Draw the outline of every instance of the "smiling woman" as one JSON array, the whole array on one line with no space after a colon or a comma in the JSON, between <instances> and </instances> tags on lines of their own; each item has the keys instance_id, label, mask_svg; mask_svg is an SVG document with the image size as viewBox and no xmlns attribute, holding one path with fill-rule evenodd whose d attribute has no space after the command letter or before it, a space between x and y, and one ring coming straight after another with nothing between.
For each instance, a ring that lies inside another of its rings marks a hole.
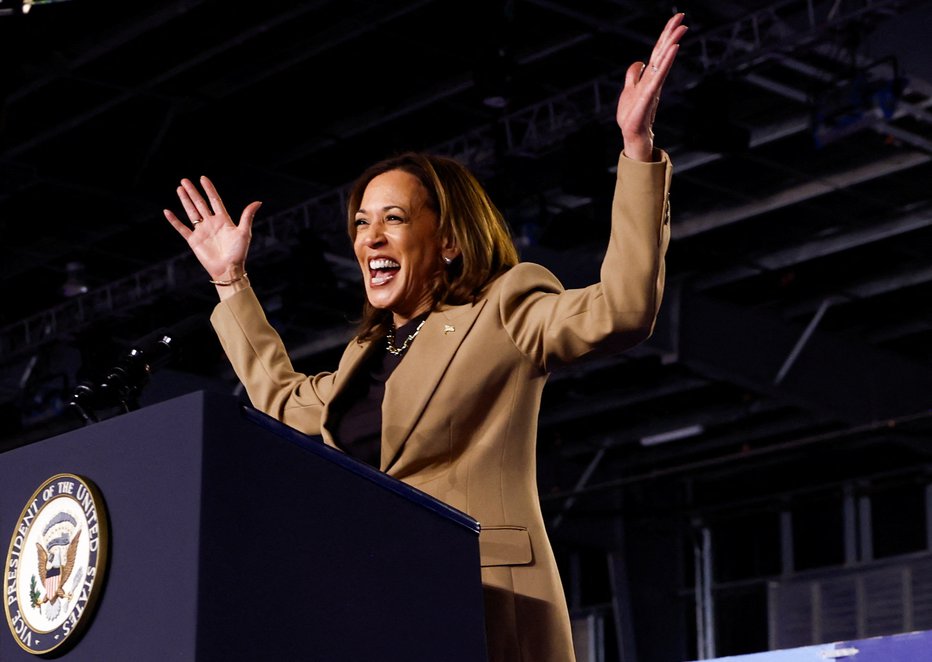
<instances>
[{"instance_id":1,"label":"smiling woman","mask_svg":"<svg viewBox=\"0 0 932 662\"><path fill-rule=\"evenodd\" d=\"M441 268L441 255L450 260L457 254L454 246L442 247L437 231L437 215L428 203L426 190L416 177L400 170L390 170L372 179L365 188L361 205L354 215L354 249L363 274L368 303L373 307L391 312L394 325L400 326L419 314L430 309L432 301L430 284L434 281Z\"/></svg>"},{"instance_id":2,"label":"smiling woman","mask_svg":"<svg viewBox=\"0 0 932 662\"><path fill-rule=\"evenodd\" d=\"M569 291L544 267L519 261L504 220L474 176L452 158L410 153L378 163L364 172L353 188L348 203L348 229L365 284L367 301L357 337L347 346L336 371L309 376L295 372L278 335L269 324L244 272L252 221L259 203L251 203L234 225L210 180L200 180L206 198L190 180L183 180L177 191L191 228L166 209L165 214L203 264L222 299L210 317L226 353L255 407L416 487L469 514L481 523L480 557L490 660L538 662L574 660L567 605L541 512L535 471L537 424L543 386L552 367L605 351L622 351L650 336L663 292L665 251L669 240L668 205L670 166L666 153L654 149L651 128L662 85L686 28L679 13L668 22L651 55L650 66L635 62L629 69L615 116L624 140L612 209L612 231L598 283Z\"/></svg>"},{"instance_id":3,"label":"smiling woman","mask_svg":"<svg viewBox=\"0 0 932 662\"><path fill-rule=\"evenodd\" d=\"M359 337L366 340L385 334L391 325L399 326L435 304L461 304L474 301L482 290L494 277L518 263L518 256L505 221L480 184L468 170L453 159L434 155L408 153L373 165L360 176L350 192L348 228L366 285L367 299Z\"/></svg>"}]
</instances>

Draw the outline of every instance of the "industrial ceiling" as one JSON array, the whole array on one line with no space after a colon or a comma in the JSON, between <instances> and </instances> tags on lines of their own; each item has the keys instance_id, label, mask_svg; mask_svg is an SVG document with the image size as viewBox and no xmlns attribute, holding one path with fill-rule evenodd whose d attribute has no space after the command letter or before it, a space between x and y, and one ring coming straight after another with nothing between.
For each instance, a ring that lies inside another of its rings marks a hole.
<instances>
[{"instance_id":1,"label":"industrial ceiling","mask_svg":"<svg viewBox=\"0 0 932 662\"><path fill-rule=\"evenodd\" d=\"M612 168L622 143L612 113L627 65L648 55L653 38L672 11L685 11L690 29L666 86L654 134L675 163L667 291L654 337L633 351L557 371L547 388L540 423L540 489L556 543L598 542L604 522L632 509L646 519L665 507L686 514L859 478L926 475L932 458L932 192L932 66L926 35L932 14L930 1L701 1L678 4L627 1L511 0L497 2L284 0L245 3L214 0L35 2L25 16L17 2L0 1L0 290L0 448L26 443L76 425L66 404L80 382L98 380L130 349L164 328L178 333L178 350L142 393L142 403L202 386L242 394L206 321L216 294L160 211L177 205L173 190L181 177L211 176L231 210L262 199L248 272L300 370L332 369L351 333L363 292L345 233L342 207L346 186L367 164L408 148L454 155L475 169L510 222L524 259L542 262L571 287L593 281L607 237Z\"/></svg>"}]
</instances>

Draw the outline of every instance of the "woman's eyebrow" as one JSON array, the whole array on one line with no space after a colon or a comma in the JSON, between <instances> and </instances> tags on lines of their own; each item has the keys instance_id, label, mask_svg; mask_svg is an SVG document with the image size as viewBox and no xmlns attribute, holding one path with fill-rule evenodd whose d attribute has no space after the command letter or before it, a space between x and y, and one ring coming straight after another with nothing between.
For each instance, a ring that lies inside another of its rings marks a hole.
<instances>
[{"instance_id":1,"label":"woman's eyebrow","mask_svg":"<svg viewBox=\"0 0 932 662\"><path fill-rule=\"evenodd\" d=\"M403 206L399 205L389 205L382 208L382 212L388 211L392 209L398 209L406 213L408 212ZM356 214L367 214L366 210L362 208L357 210Z\"/></svg>"}]
</instances>

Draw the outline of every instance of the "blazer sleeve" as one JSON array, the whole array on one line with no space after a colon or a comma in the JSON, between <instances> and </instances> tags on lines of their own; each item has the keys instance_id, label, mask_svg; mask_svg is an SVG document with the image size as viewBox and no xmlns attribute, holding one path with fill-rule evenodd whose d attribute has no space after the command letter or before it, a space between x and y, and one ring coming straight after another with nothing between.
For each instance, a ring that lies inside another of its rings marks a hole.
<instances>
[{"instance_id":1,"label":"blazer sleeve","mask_svg":"<svg viewBox=\"0 0 932 662\"><path fill-rule=\"evenodd\" d=\"M308 434L319 434L323 406L329 400L334 384L335 373L323 373L310 377L295 371L279 335L270 324L252 288L246 288L216 306L210 318L221 344L237 375L245 387L253 406L288 425Z\"/></svg>"},{"instance_id":2,"label":"blazer sleeve","mask_svg":"<svg viewBox=\"0 0 932 662\"><path fill-rule=\"evenodd\" d=\"M672 169L668 155L657 149L658 161L649 163L636 162L620 154L612 210L611 235L601 268L599 282L586 288L565 290L553 274L539 265L521 263L501 277L500 315L504 325L516 346L544 371L580 358L594 351L621 351L642 342L652 333L663 293L665 270L664 258L670 239L668 195Z\"/></svg>"}]
</instances>

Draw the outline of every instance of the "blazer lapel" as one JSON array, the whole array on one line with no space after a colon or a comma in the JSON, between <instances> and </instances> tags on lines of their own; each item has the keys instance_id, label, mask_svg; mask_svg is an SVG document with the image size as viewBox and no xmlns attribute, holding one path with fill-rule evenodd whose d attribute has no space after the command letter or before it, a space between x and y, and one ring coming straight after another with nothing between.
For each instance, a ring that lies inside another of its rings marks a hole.
<instances>
[{"instance_id":1,"label":"blazer lapel","mask_svg":"<svg viewBox=\"0 0 932 662\"><path fill-rule=\"evenodd\" d=\"M362 364L365 357L369 355L374 346L374 342L360 344L354 339L345 351L338 368L338 379L330 398L324 408L321 423L321 434L327 444L337 446L332 432L329 428L329 409L332 403L338 400L343 394L352 377Z\"/></svg>"},{"instance_id":2,"label":"blazer lapel","mask_svg":"<svg viewBox=\"0 0 932 662\"><path fill-rule=\"evenodd\" d=\"M381 453L381 471L387 471L396 460L402 448L422 414L457 350L474 323L485 303L485 298L478 303L455 306L431 313L405 357L394 371L387 382L382 408L383 420L383 433Z\"/></svg>"}]
</instances>

